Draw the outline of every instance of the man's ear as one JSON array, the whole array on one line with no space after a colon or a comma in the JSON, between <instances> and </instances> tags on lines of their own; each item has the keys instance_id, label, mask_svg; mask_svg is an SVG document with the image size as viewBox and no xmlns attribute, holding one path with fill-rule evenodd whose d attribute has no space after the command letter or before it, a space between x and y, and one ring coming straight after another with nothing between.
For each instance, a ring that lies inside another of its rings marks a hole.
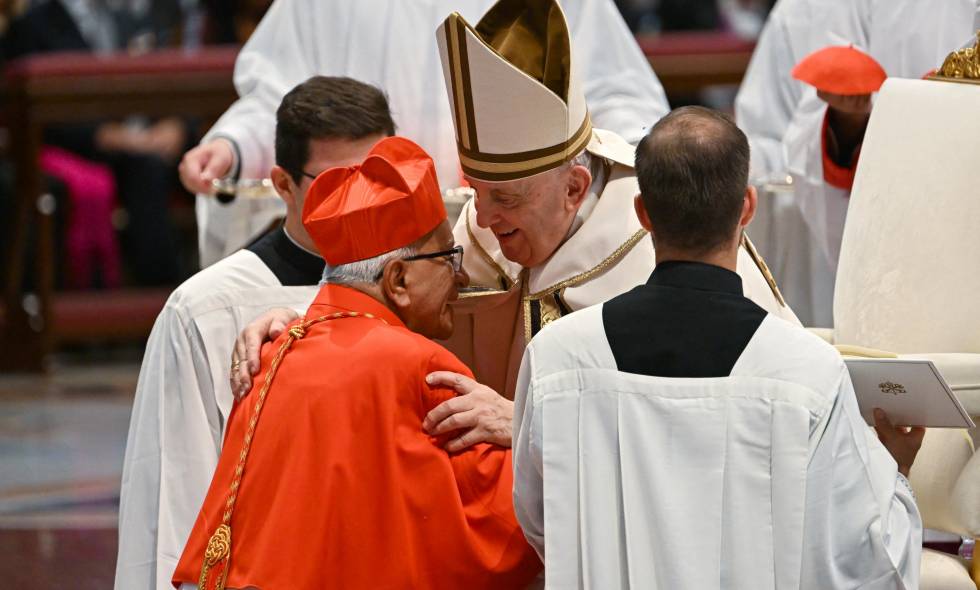
<instances>
[{"instance_id":1,"label":"man's ear","mask_svg":"<svg viewBox=\"0 0 980 590\"><path fill-rule=\"evenodd\" d=\"M381 289L386 299L395 309L400 318L404 310L407 310L411 303L411 299L407 285L407 278L408 264L402 260L392 260L385 265L380 282Z\"/></svg>"},{"instance_id":2,"label":"man's ear","mask_svg":"<svg viewBox=\"0 0 980 590\"><path fill-rule=\"evenodd\" d=\"M285 203L289 211L297 214L301 213L299 209L300 195L297 195L298 188L291 176L285 169L278 165L273 167L270 174L271 180L276 191L280 197Z\"/></svg>"},{"instance_id":3,"label":"man's ear","mask_svg":"<svg viewBox=\"0 0 980 590\"><path fill-rule=\"evenodd\" d=\"M587 167L580 165L574 165L570 168L567 181L566 206L567 210L576 212L584 201L592 182L591 174Z\"/></svg>"},{"instance_id":4,"label":"man's ear","mask_svg":"<svg viewBox=\"0 0 980 590\"><path fill-rule=\"evenodd\" d=\"M756 187L749 185L746 190L743 200L743 206L739 221L740 229L744 229L753 219L757 209L758 199Z\"/></svg>"},{"instance_id":5,"label":"man's ear","mask_svg":"<svg viewBox=\"0 0 980 590\"><path fill-rule=\"evenodd\" d=\"M652 233L652 225L649 216L642 199L641 195L637 194L634 198L634 209L641 225L647 231Z\"/></svg>"}]
</instances>

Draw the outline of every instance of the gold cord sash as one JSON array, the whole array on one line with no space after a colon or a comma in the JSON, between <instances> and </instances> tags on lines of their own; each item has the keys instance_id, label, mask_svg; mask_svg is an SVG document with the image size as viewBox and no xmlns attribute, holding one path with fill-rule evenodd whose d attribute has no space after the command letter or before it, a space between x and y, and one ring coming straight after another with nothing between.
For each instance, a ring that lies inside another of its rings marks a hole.
<instances>
[{"instance_id":1,"label":"gold cord sash","mask_svg":"<svg viewBox=\"0 0 980 590\"><path fill-rule=\"evenodd\" d=\"M371 314L355 312L341 312L298 323L290 328L286 339L280 347L273 360L262 388L256 401L246 433L233 480L230 487L221 524L217 528L210 538L205 553L198 585L200 590L210 589L209 582L214 582L213 590L224 590L230 564L231 542L231 520L242 481L245 466L259 417L274 378L285 355L295 341L303 338L310 326L321 322L338 319L362 317L387 322Z\"/></svg>"}]
</instances>

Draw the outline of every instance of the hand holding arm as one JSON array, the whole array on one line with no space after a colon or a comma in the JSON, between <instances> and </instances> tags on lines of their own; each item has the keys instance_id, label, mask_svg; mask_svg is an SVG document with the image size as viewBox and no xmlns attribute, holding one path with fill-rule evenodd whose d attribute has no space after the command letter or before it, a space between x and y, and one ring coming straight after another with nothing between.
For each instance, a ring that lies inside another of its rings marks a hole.
<instances>
[{"instance_id":1,"label":"hand holding arm","mask_svg":"<svg viewBox=\"0 0 980 590\"><path fill-rule=\"evenodd\" d=\"M252 386L251 377L259 372L260 366L260 351L263 343L274 340L283 332L289 323L300 317L294 310L285 308L275 308L258 317L245 328L236 340L232 357L231 383L232 391L238 398L248 393Z\"/></svg>"},{"instance_id":2,"label":"hand holding arm","mask_svg":"<svg viewBox=\"0 0 980 590\"><path fill-rule=\"evenodd\" d=\"M512 441L512 428L513 402L506 399L490 388L460 374L446 371L437 371L428 375L426 379L428 384L433 387L445 387L454 389L459 395L444 402L429 412L423 423L423 429L432 436L460 430L460 435L452 439L444 446L448 452L458 452L480 442L485 442L510 448Z\"/></svg>"}]
</instances>

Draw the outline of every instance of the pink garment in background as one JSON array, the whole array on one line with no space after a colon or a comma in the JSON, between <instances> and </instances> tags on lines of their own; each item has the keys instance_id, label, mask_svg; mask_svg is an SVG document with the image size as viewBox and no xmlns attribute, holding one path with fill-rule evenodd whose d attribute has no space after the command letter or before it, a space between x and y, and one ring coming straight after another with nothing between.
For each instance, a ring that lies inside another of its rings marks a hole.
<instances>
[{"instance_id":1,"label":"pink garment in background","mask_svg":"<svg viewBox=\"0 0 980 590\"><path fill-rule=\"evenodd\" d=\"M44 146L40 152L39 163L43 172L60 180L67 188L70 204L65 241L67 256L67 281L70 286L81 288L92 287L97 269L101 276L103 286L110 288L119 286L121 280L120 259L119 249L112 223L112 213L116 198L116 187L112 172L107 166L89 161L56 147Z\"/></svg>"}]
</instances>

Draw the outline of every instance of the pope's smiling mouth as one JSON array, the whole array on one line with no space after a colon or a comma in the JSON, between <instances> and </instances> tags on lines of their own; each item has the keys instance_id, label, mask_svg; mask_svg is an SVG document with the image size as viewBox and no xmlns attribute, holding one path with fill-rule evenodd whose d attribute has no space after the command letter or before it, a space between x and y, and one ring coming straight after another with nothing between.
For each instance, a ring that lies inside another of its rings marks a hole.
<instances>
[{"instance_id":1,"label":"pope's smiling mouth","mask_svg":"<svg viewBox=\"0 0 980 590\"><path fill-rule=\"evenodd\" d=\"M504 240L509 238L515 235L518 229L516 228L506 232L495 232L496 237L500 240Z\"/></svg>"}]
</instances>

